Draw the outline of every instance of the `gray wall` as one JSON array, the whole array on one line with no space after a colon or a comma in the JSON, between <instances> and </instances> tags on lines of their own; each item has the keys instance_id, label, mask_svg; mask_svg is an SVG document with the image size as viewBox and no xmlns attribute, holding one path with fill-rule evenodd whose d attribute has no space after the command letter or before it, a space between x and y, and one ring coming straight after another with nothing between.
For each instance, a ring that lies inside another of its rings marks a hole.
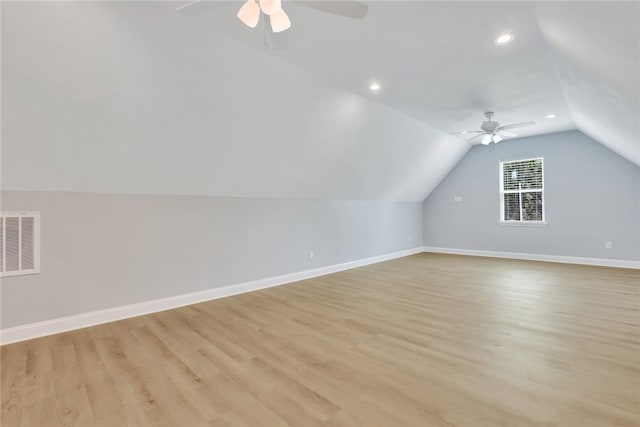
<instances>
[{"instance_id":1,"label":"gray wall","mask_svg":"<svg viewBox=\"0 0 640 427\"><path fill-rule=\"evenodd\" d=\"M422 246L422 202L341 201L107 194L87 193L2 191L2 211L41 211L41 274L2 278L1 327L5 328L153 299L171 296L340 263ZM309 249L315 252L315 258L309 259Z\"/></svg>"},{"instance_id":2,"label":"gray wall","mask_svg":"<svg viewBox=\"0 0 640 427\"><path fill-rule=\"evenodd\" d=\"M566 132L519 139L495 145L473 147L424 202L424 246L567 256L629 260L640 260L640 168L619 156L578 131ZM499 161L523 159L539 156L544 158L546 216L549 225L542 227L499 226ZM605 241L612 241L612 249L605 249ZM455 196L462 196L462 202L454 202Z\"/></svg>"}]
</instances>

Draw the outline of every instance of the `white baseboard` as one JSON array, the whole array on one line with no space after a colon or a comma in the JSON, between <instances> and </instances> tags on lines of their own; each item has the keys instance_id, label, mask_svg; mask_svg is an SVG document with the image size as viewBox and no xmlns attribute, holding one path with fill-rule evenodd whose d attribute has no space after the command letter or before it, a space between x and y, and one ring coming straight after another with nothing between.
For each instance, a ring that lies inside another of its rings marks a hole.
<instances>
[{"instance_id":1,"label":"white baseboard","mask_svg":"<svg viewBox=\"0 0 640 427\"><path fill-rule=\"evenodd\" d=\"M122 306L76 315L39 322L0 330L0 345L12 343L87 327L189 305L276 286L329 274L354 268L423 252L422 246L411 249L392 253L314 269L217 288Z\"/></svg>"},{"instance_id":2,"label":"white baseboard","mask_svg":"<svg viewBox=\"0 0 640 427\"><path fill-rule=\"evenodd\" d=\"M610 267L623 268L640 269L640 261L611 259L562 256L538 254L519 253L481 250L461 249L432 247L423 247L424 252L451 254L462 255L513 259L548 262Z\"/></svg>"}]
</instances>

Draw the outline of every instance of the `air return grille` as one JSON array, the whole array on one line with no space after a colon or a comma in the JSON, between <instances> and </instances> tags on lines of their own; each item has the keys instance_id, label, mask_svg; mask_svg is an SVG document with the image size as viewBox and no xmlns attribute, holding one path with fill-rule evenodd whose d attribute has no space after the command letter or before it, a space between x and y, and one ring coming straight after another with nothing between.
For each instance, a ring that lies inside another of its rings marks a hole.
<instances>
[{"instance_id":1,"label":"air return grille","mask_svg":"<svg viewBox=\"0 0 640 427\"><path fill-rule=\"evenodd\" d=\"M40 229L39 213L1 213L0 242L1 240L0 255L0 277L39 273L40 271L39 257L40 241L39 237Z\"/></svg>"}]
</instances>

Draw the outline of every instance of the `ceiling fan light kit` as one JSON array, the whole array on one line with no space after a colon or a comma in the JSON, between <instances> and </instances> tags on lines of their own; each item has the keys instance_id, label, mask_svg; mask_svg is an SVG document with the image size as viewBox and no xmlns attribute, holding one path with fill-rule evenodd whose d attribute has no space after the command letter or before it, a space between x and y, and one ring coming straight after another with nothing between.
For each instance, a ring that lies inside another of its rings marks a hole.
<instances>
[{"instance_id":1,"label":"ceiling fan light kit","mask_svg":"<svg viewBox=\"0 0 640 427\"><path fill-rule=\"evenodd\" d=\"M259 3L260 7L265 14L270 16L275 14L282 10L281 4L281 0L259 0Z\"/></svg>"},{"instance_id":2,"label":"ceiling fan light kit","mask_svg":"<svg viewBox=\"0 0 640 427\"><path fill-rule=\"evenodd\" d=\"M248 0L239 10L237 16L244 24L252 28L256 27L259 21L260 15L260 7L255 0Z\"/></svg>"},{"instance_id":3,"label":"ceiling fan light kit","mask_svg":"<svg viewBox=\"0 0 640 427\"><path fill-rule=\"evenodd\" d=\"M503 140L503 139L500 135L496 135L484 134L484 135L480 143L484 145L488 145L492 142L496 144Z\"/></svg>"},{"instance_id":4,"label":"ceiling fan light kit","mask_svg":"<svg viewBox=\"0 0 640 427\"><path fill-rule=\"evenodd\" d=\"M282 32L290 28L291 24L289 17L282 8L281 0L259 0L259 3L254 0L247 0L241 7L238 12L237 16L243 23L251 28L255 28L259 22L261 9L269 18L271 28L274 33Z\"/></svg>"},{"instance_id":5,"label":"ceiling fan light kit","mask_svg":"<svg viewBox=\"0 0 640 427\"><path fill-rule=\"evenodd\" d=\"M288 16L282 8L280 11L270 16L270 21L272 30L275 34L286 30L292 26Z\"/></svg>"}]
</instances>

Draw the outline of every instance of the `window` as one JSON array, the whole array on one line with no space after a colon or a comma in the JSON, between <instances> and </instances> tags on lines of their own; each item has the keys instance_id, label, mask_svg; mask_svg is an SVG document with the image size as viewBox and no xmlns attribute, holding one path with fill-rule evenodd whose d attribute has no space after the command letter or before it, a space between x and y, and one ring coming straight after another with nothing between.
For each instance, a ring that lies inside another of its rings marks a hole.
<instances>
[{"instance_id":1,"label":"window","mask_svg":"<svg viewBox=\"0 0 640 427\"><path fill-rule=\"evenodd\" d=\"M500 200L501 222L521 224L526 223L545 223L544 198L543 158L500 162Z\"/></svg>"},{"instance_id":2,"label":"window","mask_svg":"<svg viewBox=\"0 0 640 427\"><path fill-rule=\"evenodd\" d=\"M39 246L40 246L39 227L39 213L1 213L0 242L0 277L31 274L40 272Z\"/></svg>"}]
</instances>

